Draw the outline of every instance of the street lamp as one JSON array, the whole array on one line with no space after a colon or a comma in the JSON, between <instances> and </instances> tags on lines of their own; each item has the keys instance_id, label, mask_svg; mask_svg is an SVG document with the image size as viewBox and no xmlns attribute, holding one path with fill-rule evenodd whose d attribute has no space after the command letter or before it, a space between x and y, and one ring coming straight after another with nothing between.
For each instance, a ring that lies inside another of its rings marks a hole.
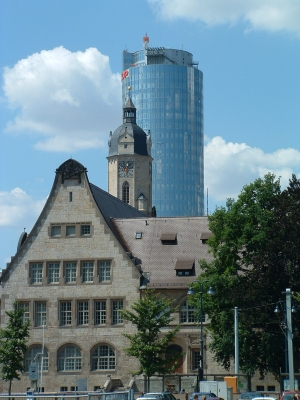
<instances>
[{"instance_id":1,"label":"street lamp","mask_svg":"<svg viewBox=\"0 0 300 400\"><path fill-rule=\"evenodd\" d=\"M293 340L292 325L292 321L291 314L297 312L293 305L292 307L291 301L291 297L292 293L291 289L287 288L285 292L281 292L286 295L285 316L285 321L284 325L285 331L285 340L287 341L288 353L288 369L289 379L289 390L294 391L295 389L294 376L294 372L293 349ZM278 305L277 305L274 311L276 313L280 312Z\"/></svg>"},{"instance_id":2,"label":"street lamp","mask_svg":"<svg viewBox=\"0 0 300 400\"><path fill-rule=\"evenodd\" d=\"M208 281L210 280L206 279L199 283L200 285L200 338L200 354L199 358L198 379L198 390L200 393L200 383L203 379L204 373L203 374L204 369L203 354L203 310L202 306L203 288L203 284L206 282L210 282ZM190 295L195 295L196 293L192 286L193 283L199 281L195 281L191 283L191 284L187 294ZM212 286L210 286L207 292L207 294L212 295L216 294Z\"/></svg>"}]
</instances>

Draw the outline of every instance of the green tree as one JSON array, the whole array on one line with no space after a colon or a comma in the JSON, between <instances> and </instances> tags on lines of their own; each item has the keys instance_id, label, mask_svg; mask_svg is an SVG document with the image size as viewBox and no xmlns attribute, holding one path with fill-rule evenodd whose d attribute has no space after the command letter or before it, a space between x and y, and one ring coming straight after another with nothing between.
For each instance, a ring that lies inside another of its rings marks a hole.
<instances>
[{"instance_id":1,"label":"green tree","mask_svg":"<svg viewBox=\"0 0 300 400\"><path fill-rule=\"evenodd\" d=\"M27 349L27 342L29 334L29 323L24 323L23 319L24 309L18 307L18 303L14 302L12 311L6 311L6 314L9 318L6 327L0 329L0 363L2 367L1 374L3 380L9 382L8 394L11 394L12 379L20 380L19 372L24 371L24 356Z\"/></svg>"},{"instance_id":2,"label":"green tree","mask_svg":"<svg viewBox=\"0 0 300 400\"><path fill-rule=\"evenodd\" d=\"M208 299L204 298L204 305L211 318L210 328L212 336L211 347L217 361L228 370L234 355L233 308L239 307L239 336L240 368L245 373L252 374L258 369L262 377L268 372L273 372L277 377L284 362L284 336L280 328L280 322L274 314L275 305L282 297L282 291L289 287L296 291L300 289L300 183L293 174L287 190L281 191L280 182L274 175L268 174L263 178L245 186L236 201L228 199L226 207L217 208L213 215L209 217L209 226L214 236L208 241L210 250L214 256L214 262L199 261L202 272L200 279L208 278L212 283L217 295Z\"/></svg>"},{"instance_id":3,"label":"green tree","mask_svg":"<svg viewBox=\"0 0 300 400\"><path fill-rule=\"evenodd\" d=\"M130 345L125 350L128 355L136 357L140 363L140 367L138 371L134 371L135 374L145 374L147 377L147 391L149 391L149 383L150 377L156 373L163 374L169 373L175 369L182 354L178 353L173 353L168 350L169 345L175 337L179 329L179 325L167 331L161 332L162 328L168 327L173 320L171 315L175 310L171 300L161 297L152 290L148 289L143 292L143 297L132 305L132 310L123 310L122 313L124 319L129 321L136 326L136 334L124 334L125 337L129 339Z\"/></svg>"}]
</instances>

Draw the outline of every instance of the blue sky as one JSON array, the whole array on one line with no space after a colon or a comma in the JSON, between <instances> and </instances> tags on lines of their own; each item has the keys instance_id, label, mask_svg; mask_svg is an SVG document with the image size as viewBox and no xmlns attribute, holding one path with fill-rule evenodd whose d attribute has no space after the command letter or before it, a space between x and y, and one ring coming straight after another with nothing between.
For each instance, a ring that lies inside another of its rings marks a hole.
<instances>
[{"instance_id":1,"label":"blue sky","mask_svg":"<svg viewBox=\"0 0 300 400\"><path fill-rule=\"evenodd\" d=\"M297 0L138 0L42 0L1 0L0 25L0 67L1 81L0 104L0 142L1 150L0 175L0 269L15 254L19 238L24 229L29 233L40 213L53 184L56 168L71 156L88 168L89 181L107 191L107 141L110 130L115 130L122 122L121 87L121 53L125 48L132 52L142 48L142 37L147 33L150 39L149 46L185 49L193 54L204 74L205 188L208 188L208 207L210 214L229 197L236 198L243 186L270 172L281 178L283 188L293 172L300 177L300 4Z\"/></svg>"}]
</instances>

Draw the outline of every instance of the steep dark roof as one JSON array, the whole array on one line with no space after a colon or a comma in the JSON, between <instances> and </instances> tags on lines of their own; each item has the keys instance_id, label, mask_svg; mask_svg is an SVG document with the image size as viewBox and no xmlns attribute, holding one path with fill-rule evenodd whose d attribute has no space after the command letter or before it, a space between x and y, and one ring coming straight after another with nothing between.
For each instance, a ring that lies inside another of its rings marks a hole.
<instances>
[{"instance_id":1,"label":"steep dark roof","mask_svg":"<svg viewBox=\"0 0 300 400\"><path fill-rule=\"evenodd\" d=\"M136 109L130 97L129 97L125 104L124 109Z\"/></svg>"},{"instance_id":2,"label":"steep dark roof","mask_svg":"<svg viewBox=\"0 0 300 400\"><path fill-rule=\"evenodd\" d=\"M117 198L111 195L107 192L101 189L93 184L89 183L91 191L97 205L110 229L116 234L114 223L113 225L111 218L144 218L142 219L148 218L146 214L133 207Z\"/></svg>"}]
</instances>

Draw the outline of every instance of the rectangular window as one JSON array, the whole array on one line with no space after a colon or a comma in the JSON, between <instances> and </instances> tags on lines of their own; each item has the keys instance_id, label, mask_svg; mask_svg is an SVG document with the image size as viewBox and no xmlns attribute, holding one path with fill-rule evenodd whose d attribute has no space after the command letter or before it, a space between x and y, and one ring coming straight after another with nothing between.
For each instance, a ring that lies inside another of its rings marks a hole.
<instances>
[{"instance_id":1,"label":"rectangular window","mask_svg":"<svg viewBox=\"0 0 300 400\"><path fill-rule=\"evenodd\" d=\"M82 282L93 282L93 275L94 263L92 262L83 262L82 265Z\"/></svg>"},{"instance_id":2,"label":"rectangular window","mask_svg":"<svg viewBox=\"0 0 300 400\"><path fill-rule=\"evenodd\" d=\"M28 322L29 322L30 315L29 314L29 302L20 302L22 303L18 303L18 309L22 309L23 311L23 322L24 324Z\"/></svg>"},{"instance_id":3,"label":"rectangular window","mask_svg":"<svg viewBox=\"0 0 300 400\"><path fill-rule=\"evenodd\" d=\"M64 392L68 391L68 387L62 386L61 388L60 386L60 391L63 392Z\"/></svg>"},{"instance_id":4,"label":"rectangular window","mask_svg":"<svg viewBox=\"0 0 300 400\"><path fill-rule=\"evenodd\" d=\"M67 283L76 282L76 270L77 266L76 262L69 262L65 263L65 282Z\"/></svg>"},{"instance_id":5,"label":"rectangular window","mask_svg":"<svg viewBox=\"0 0 300 400\"><path fill-rule=\"evenodd\" d=\"M197 370L199 368L200 362L200 351L198 350L192 350L192 368L193 370Z\"/></svg>"},{"instance_id":6,"label":"rectangular window","mask_svg":"<svg viewBox=\"0 0 300 400\"><path fill-rule=\"evenodd\" d=\"M72 202L73 198L72 192L69 192L69 201Z\"/></svg>"},{"instance_id":7,"label":"rectangular window","mask_svg":"<svg viewBox=\"0 0 300 400\"><path fill-rule=\"evenodd\" d=\"M71 325L72 320L71 307L71 301L64 301L60 302L60 325L62 326Z\"/></svg>"},{"instance_id":8,"label":"rectangular window","mask_svg":"<svg viewBox=\"0 0 300 400\"><path fill-rule=\"evenodd\" d=\"M123 319L120 310L124 309L123 308L123 301L121 300L119 301L112 301L112 323L113 325L123 323Z\"/></svg>"},{"instance_id":9,"label":"rectangular window","mask_svg":"<svg viewBox=\"0 0 300 400\"><path fill-rule=\"evenodd\" d=\"M176 275L179 276L191 276L192 274L192 270L176 270Z\"/></svg>"},{"instance_id":10,"label":"rectangular window","mask_svg":"<svg viewBox=\"0 0 300 400\"><path fill-rule=\"evenodd\" d=\"M77 313L77 321L78 325L87 325L89 322L89 306L88 301L79 301L77 305L78 306Z\"/></svg>"},{"instance_id":11,"label":"rectangular window","mask_svg":"<svg viewBox=\"0 0 300 400\"><path fill-rule=\"evenodd\" d=\"M48 263L48 283L59 283L59 275L60 264L58 263Z\"/></svg>"},{"instance_id":12,"label":"rectangular window","mask_svg":"<svg viewBox=\"0 0 300 400\"><path fill-rule=\"evenodd\" d=\"M106 301L95 301L94 304L94 317L95 325L101 325L106 324Z\"/></svg>"},{"instance_id":13,"label":"rectangular window","mask_svg":"<svg viewBox=\"0 0 300 400\"><path fill-rule=\"evenodd\" d=\"M52 237L61 236L61 226L51 226L51 235Z\"/></svg>"},{"instance_id":14,"label":"rectangular window","mask_svg":"<svg viewBox=\"0 0 300 400\"><path fill-rule=\"evenodd\" d=\"M264 391L264 386L262 385L257 385L256 387L256 391Z\"/></svg>"},{"instance_id":15,"label":"rectangular window","mask_svg":"<svg viewBox=\"0 0 300 400\"><path fill-rule=\"evenodd\" d=\"M180 309L180 323L192 323L196 321L195 308L191 306L186 302L184 302ZM206 321L201 321L204 322Z\"/></svg>"},{"instance_id":16,"label":"rectangular window","mask_svg":"<svg viewBox=\"0 0 300 400\"><path fill-rule=\"evenodd\" d=\"M43 267L42 263L33 263L31 264L30 264L31 282L32 284L37 283L42 283L42 267Z\"/></svg>"},{"instance_id":17,"label":"rectangular window","mask_svg":"<svg viewBox=\"0 0 300 400\"><path fill-rule=\"evenodd\" d=\"M111 277L111 262L109 261L99 261L99 281L101 282L106 281L110 281Z\"/></svg>"},{"instance_id":18,"label":"rectangular window","mask_svg":"<svg viewBox=\"0 0 300 400\"><path fill-rule=\"evenodd\" d=\"M35 327L44 326L46 325L46 302L36 302L35 305Z\"/></svg>"},{"instance_id":19,"label":"rectangular window","mask_svg":"<svg viewBox=\"0 0 300 400\"><path fill-rule=\"evenodd\" d=\"M90 225L81 225L81 235L90 235Z\"/></svg>"},{"instance_id":20,"label":"rectangular window","mask_svg":"<svg viewBox=\"0 0 300 400\"><path fill-rule=\"evenodd\" d=\"M67 225L66 228L66 236L75 236L76 232L76 228L75 225Z\"/></svg>"}]
</instances>

